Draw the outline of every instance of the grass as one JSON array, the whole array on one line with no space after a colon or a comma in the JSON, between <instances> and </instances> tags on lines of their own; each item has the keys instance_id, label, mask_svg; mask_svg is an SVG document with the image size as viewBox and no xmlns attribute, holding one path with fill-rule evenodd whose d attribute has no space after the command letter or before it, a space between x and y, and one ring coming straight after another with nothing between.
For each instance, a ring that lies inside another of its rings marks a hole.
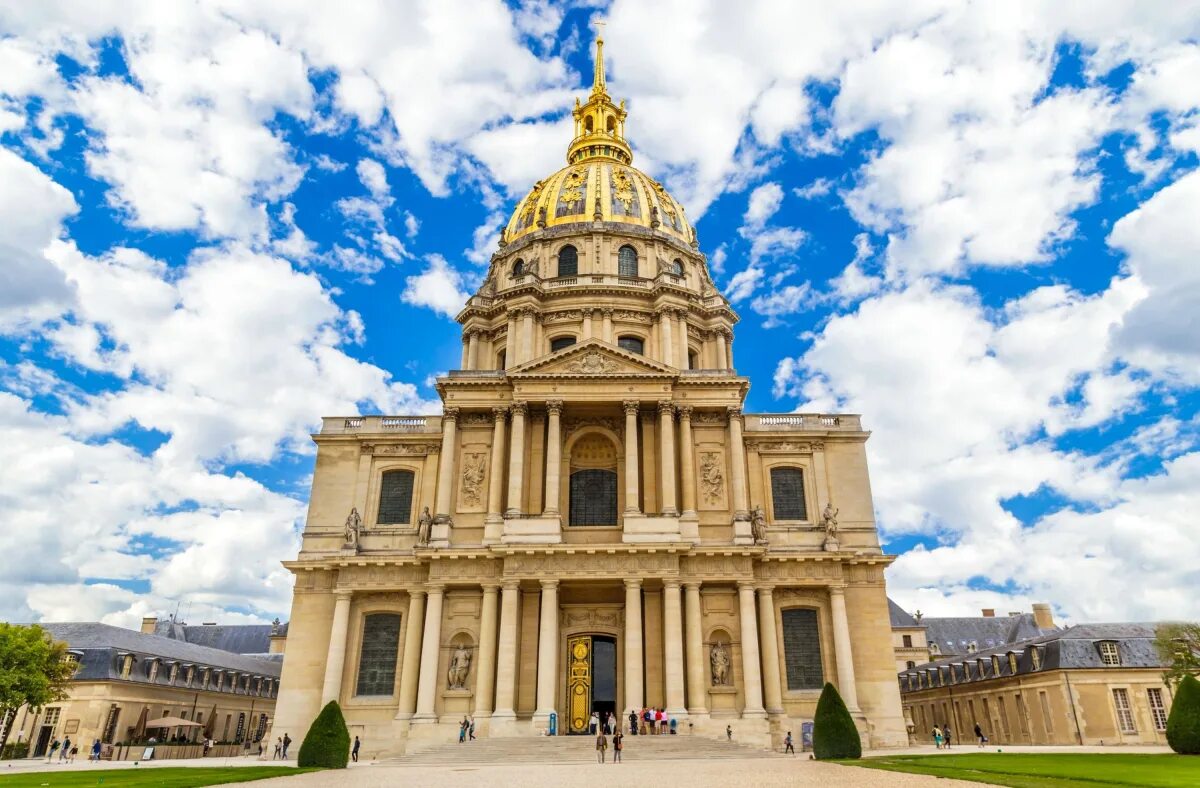
<instances>
[{"instance_id":1,"label":"grass","mask_svg":"<svg viewBox=\"0 0 1200 788\"><path fill-rule=\"evenodd\" d=\"M32 772L0 776L0 786L16 788L38 788L45 785L54 788L77 788L96 786L107 788L186 788L244 782L298 774L315 770L276 766L249 766L245 767L162 767L53 772Z\"/></svg>"},{"instance_id":2,"label":"grass","mask_svg":"<svg viewBox=\"0 0 1200 788\"><path fill-rule=\"evenodd\" d=\"M960 755L906 755L875 757L839 763L869 768L959 779L1016 788L1098 788L1102 786L1137 786L1141 788L1193 788L1200 785L1200 756L1160 754L973 753Z\"/></svg>"}]
</instances>

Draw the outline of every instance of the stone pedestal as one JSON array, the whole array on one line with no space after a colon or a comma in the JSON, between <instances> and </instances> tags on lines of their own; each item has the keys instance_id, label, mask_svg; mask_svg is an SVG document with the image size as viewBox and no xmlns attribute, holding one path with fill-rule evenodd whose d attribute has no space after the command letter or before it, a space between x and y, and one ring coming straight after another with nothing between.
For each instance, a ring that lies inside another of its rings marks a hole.
<instances>
[{"instance_id":1,"label":"stone pedestal","mask_svg":"<svg viewBox=\"0 0 1200 788\"><path fill-rule=\"evenodd\" d=\"M732 542L736 545L747 545L751 546L755 544L752 527L749 519L739 519L735 517L732 522L734 537Z\"/></svg>"},{"instance_id":2,"label":"stone pedestal","mask_svg":"<svg viewBox=\"0 0 1200 788\"><path fill-rule=\"evenodd\" d=\"M543 515L536 517L508 518L504 519L504 527L500 540L502 544L557 544L562 542L562 529L561 518L557 515Z\"/></svg>"},{"instance_id":3,"label":"stone pedestal","mask_svg":"<svg viewBox=\"0 0 1200 788\"><path fill-rule=\"evenodd\" d=\"M646 515L626 513L623 518L622 541L626 543L643 543L682 542L680 520L678 516L664 516Z\"/></svg>"}]
</instances>

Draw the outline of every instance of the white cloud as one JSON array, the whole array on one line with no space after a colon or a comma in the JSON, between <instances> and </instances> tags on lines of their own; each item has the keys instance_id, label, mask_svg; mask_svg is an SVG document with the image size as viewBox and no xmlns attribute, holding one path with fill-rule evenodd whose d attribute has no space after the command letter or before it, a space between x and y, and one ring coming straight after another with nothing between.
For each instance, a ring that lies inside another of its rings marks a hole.
<instances>
[{"instance_id":1,"label":"white cloud","mask_svg":"<svg viewBox=\"0 0 1200 788\"><path fill-rule=\"evenodd\" d=\"M447 317L453 318L463 307L470 294L465 289L465 283L463 275L453 268L449 264L441 255L431 254L426 257L428 265L422 273L414 276L407 277L405 289L401 296L402 301L413 305L427 307Z\"/></svg>"},{"instance_id":2,"label":"white cloud","mask_svg":"<svg viewBox=\"0 0 1200 788\"><path fill-rule=\"evenodd\" d=\"M782 317L810 309L818 303L819 298L808 281L800 285L790 285L773 289L768 295L756 297L751 303L751 308L757 313L767 318L762 325L766 328L776 327L783 324Z\"/></svg>"},{"instance_id":3,"label":"white cloud","mask_svg":"<svg viewBox=\"0 0 1200 788\"><path fill-rule=\"evenodd\" d=\"M782 203L784 193L779 183L769 182L755 188L749 198L747 207L743 219L745 226L752 228L760 228L776 214Z\"/></svg>"},{"instance_id":4,"label":"white cloud","mask_svg":"<svg viewBox=\"0 0 1200 788\"><path fill-rule=\"evenodd\" d=\"M382 205L390 205L393 201L391 195L386 172L382 164L372 159L362 159L357 164L356 171L360 180L370 193L376 202Z\"/></svg>"}]
</instances>

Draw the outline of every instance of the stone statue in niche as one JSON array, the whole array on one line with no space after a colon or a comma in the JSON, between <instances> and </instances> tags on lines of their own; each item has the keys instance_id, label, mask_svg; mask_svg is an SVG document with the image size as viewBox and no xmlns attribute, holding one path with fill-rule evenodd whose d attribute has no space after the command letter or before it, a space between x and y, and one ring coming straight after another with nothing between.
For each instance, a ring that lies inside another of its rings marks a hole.
<instances>
[{"instance_id":1,"label":"stone statue in niche","mask_svg":"<svg viewBox=\"0 0 1200 788\"><path fill-rule=\"evenodd\" d=\"M650 212L651 224L651 228L658 228L661 224L659 214L659 210L657 206L651 206Z\"/></svg>"},{"instance_id":2,"label":"stone statue in niche","mask_svg":"<svg viewBox=\"0 0 1200 788\"><path fill-rule=\"evenodd\" d=\"M345 547L352 548L356 551L358 550L360 532L362 525L361 517L357 511L356 507L353 507L345 522Z\"/></svg>"},{"instance_id":3,"label":"stone statue in niche","mask_svg":"<svg viewBox=\"0 0 1200 788\"><path fill-rule=\"evenodd\" d=\"M767 544L767 540L766 527L767 523L765 513L761 505L756 505L751 513L751 526L753 538L757 544Z\"/></svg>"},{"instance_id":4,"label":"stone statue in niche","mask_svg":"<svg viewBox=\"0 0 1200 788\"><path fill-rule=\"evenodd\" d=\"M454 690L466 689L466 682L468 677L472 655L470 649L465 645L460 644L452 654L447 675L449 689Z\"/></svg>"},{"instance_id":5,"label":"stone statue in niche","mask_svg":"<svg viewBox=\"0 0 1200 788\"><path fill-rule=\"evenodd\" d=\"M418 545L427 545L429 541L431 528L433 520L429 507L426 506L419 517L418 522Z\"/></svg>"},{"instance_id":6,"label":"stone statue in niche","mask_svg":"<svg viewBox=\"0 0 1200 788\"><path fill-rule=\"evenodd\" d=\"M480 505L482 485L485 477L485 455L481 453L474 453L466 456L462 473L463 504L468 507Z\"/></svg>"},{"instance_id":7,"label":"stone statue in niche","mask_svg":"<svg viewBox=\"0 0 1200 788\"><path fill-rule=\"evenodd\" d=\"M825 532L824 550L829 551L836 551L841 548L837 537L838 533L838 525L837 516L840 510L833 507L831 502L828 502L822 514L822 521Z\"/></svg>"},{"instance_id":8,"label":"stone statue in niche","mask_svg":"<svg viewBox=\"0 0 1200 788\"><path fill-rule=\"evenodd\" d=\"M719 504L721 500L723 491L723 474L721 470L718 454L714 452L702 453L701 460L701 483L707 504Z\"/></svg>"},{"instance_id":9,"label":"stone statue in niche","mask_svg":"<svg viewBox=\"0 0 1200 788\"><path fill-rule=\"evenodd\" d=\"M547 210L545 206L540 206L538 210L537 226L544 229L547 225Z\"/></svg>"},{"instance_id":10,"label":"stone statue in niche","mask_svg":"<svg viewBox=\"0 0 1200 788\"><path fill-rule=\"evenodd\" d=\"M719 642L712 644L710 652L712 686L730 686L730 668L731 662L729 653L724 643Z\"/></svg>"}]
</instances>

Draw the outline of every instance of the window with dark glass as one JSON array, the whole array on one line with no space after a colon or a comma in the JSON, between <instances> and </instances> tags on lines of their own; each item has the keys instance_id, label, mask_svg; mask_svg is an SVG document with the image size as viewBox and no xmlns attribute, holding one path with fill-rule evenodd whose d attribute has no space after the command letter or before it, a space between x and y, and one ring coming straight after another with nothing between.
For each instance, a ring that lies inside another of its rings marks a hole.
<instances>
[{"instance_id":1,"label":"window with dark glass","mask_svg":"<svg viewBox=\"0 0 1200 788\"><path fill-rule=\"evenodd\" d=\"M805 608L792 608L781 611L787 685L789 690L820 689L824 683L817 615L817 610Z\"/></svg>"},{"instance_id":2,"label":"window with dark glass","mask_svg":"<svg viewBox=\"0 0 1200 788\"><path fill-rule=\"evenodd\" d=\"M394 688L401 619L401 615L394 613L373 613L365 617L356 691L358 696L374 696L393 695Z\"/></svg>"},{"instance_id":3,"label":"window with dark glass","mask_svg":"<svg viewBox=\"0 0 1200 788\"><path fill-rule=\"evenodd\" d=\"M636 250L632 246L626 245L619 248L618 256L618 274L622 277L634 277L638 276L638 262Z\"/></svg>"},{"instance_id":4,"label":"window with dark glass","mask_svg":"<svg viewBox=\"0 0 1200 788\"><path fill-rule=\"evenodd\" d=\"M806 505L802 471L797 468L773 468L771 474L772 496L775 520L806 520Z\"/></svg>"},{"instance_id":5,"label":"window with dark glass","mask_svg":"<svg viewBox=\"0 0 1200 788\"><path fill-rule=\"evenodd\" d=\"M617 524L617 473L607 469L582 469L570 473L570 525L575 526L611 526Z\"/></svg>"},{"instance_id":6,"label":"window with dark glass","mask_svg":"<svg viewBox=\"0 0 1200 788\"><path fill-rule=\"evenodd\" d=\"M378 524L406 524L411 522L412 495L414 482L414 472L405 470L386 471L382 476L378 519Z\"/></svg>"},{"instance_id":7,"label":"window with dark glass","mask_svg":"<svg viewBox=\"0 0 1200 788\"><path fill-rule=\"evenodd\" d=\"M550 347L552 352L564 349L577 343L575 337L568 336L566 337L559 337L552 340Z\"/></svg>"},{"instance_id":8,"label":"window with dark glass","mask_svg":"<svg viewBox=\"0 0 1200 788\"><path fill-rule=\"evenodd\" d=\"M567 245L562 248L558 254L558 271L557 275L560 277L569 276L576 276L578 268L578 254L575 246Z\"/></svg>"},{"instance_id":9,"label":"window with dark glass","mask_svg":"<svg viewBox=\"0 0 1200 788\"><path fill-rule=\"evenodd\" d=\"M629 336L618 338L618 347L634 353L640 354L644 354L644 345L641 338Z\"/></svg>"},{"instance_id":10,"label":"window with dark glass","mask_svg":"<svg viewBox=\"0 0 1200 788\"><path fill-rule=\"evenodd\" d=\"M517 259L513 265L511 272L513 277L518 277L524 275L524 263L522 259Z\"/></svg>"},{"instance_id":11,"label":"window with dark glass","mask_svg":"<svg viewBox=\"0 0 1200 788\"><path fill-rule=\"evenodd\" d=\"M670 270L673 275L682 276L684 272L683 263L678 257L672 261Z\"/></svg>"}]
</instances>

